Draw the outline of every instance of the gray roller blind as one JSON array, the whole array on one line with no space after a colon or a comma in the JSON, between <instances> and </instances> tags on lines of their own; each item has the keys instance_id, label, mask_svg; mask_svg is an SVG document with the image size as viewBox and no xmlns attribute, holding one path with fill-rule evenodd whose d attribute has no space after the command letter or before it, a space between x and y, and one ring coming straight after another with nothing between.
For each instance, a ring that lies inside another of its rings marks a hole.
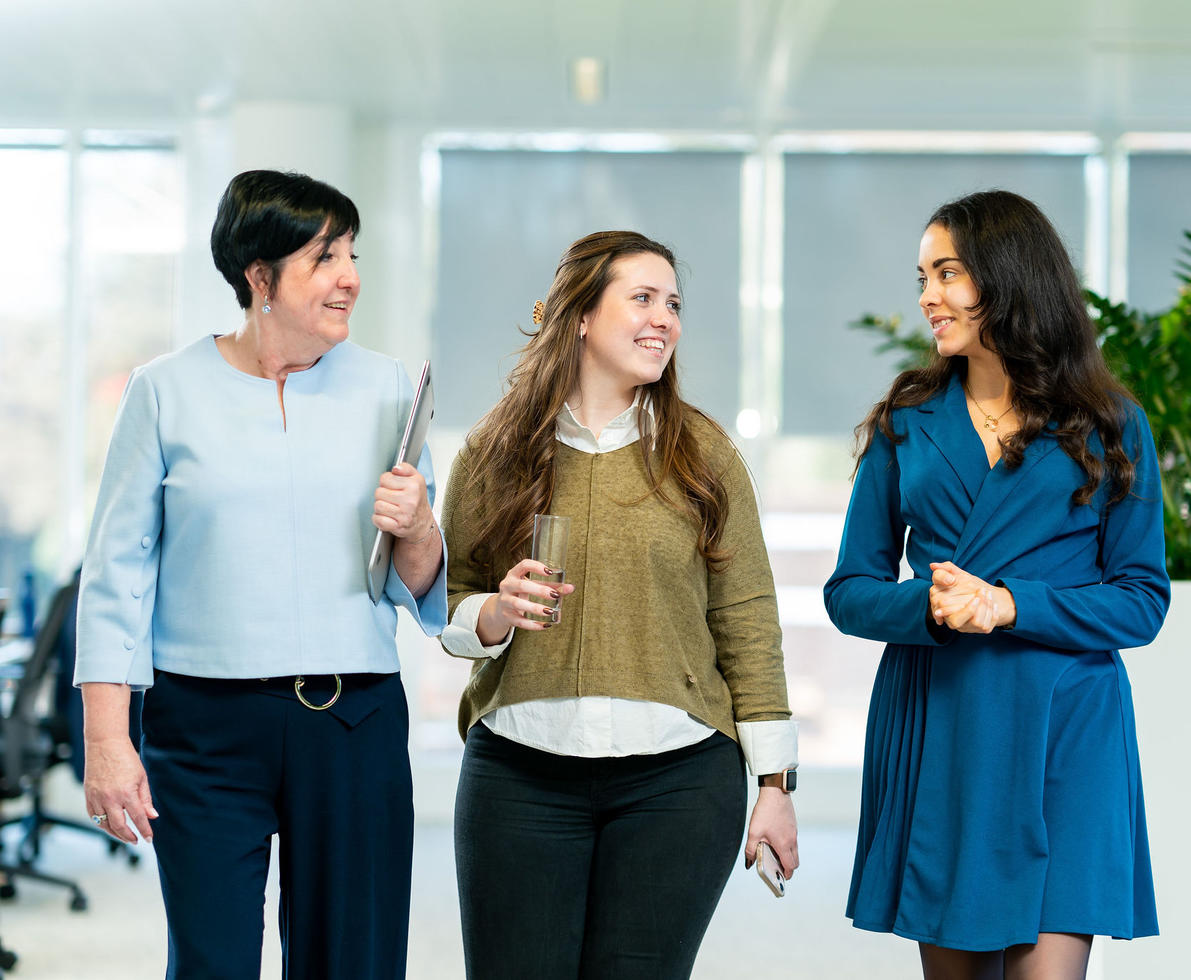
<instances>
[{"instance_id":1,"label":"gray roller blind","mask_svg":"<svg viewBox=\"0 0 1191 980\"><path fill-rule=\"evenodd\" d=\"M901 313L911 324L920 321L914 272L924 221L940 203L969 192L997 187L1025 195L1040 205L1062 233L1078 269L1082 266L1085 199L1082 157L1030 155L790 154L786 158L784 301L783 431L790 434L847 434L887 388L895 372L893 355L877 356L874 336L847 326L864 313Z\"/></svg>"},{"instance_id":2,"label":"gray roller blind","mask_svg":"<svg viewBox=\"0 0 1191 980\"><path fill-rule=\"evenodd\" d=\"M468 429L499 397L502 381L515 362L514 352L525 342L516 327L530 328L533 302L545 295L561 252L574 240L598 229L633 229L672 247L678 256L684 293L683 332L677 354L686 397L728 425L734 420L738 401L738 324L740 155L733 153L684 152L659 154L575 153L452 150L442 152L439 254L432 340L440 402L438 425Z\"/></svg>"},{"instance_id":3,"label":"gray roller blind","mask_svg":"<svg viewBox=\"0 0 1191 980\"><path fill-rule=\"evenodd\" d=\"M1128 299L1132 305L1148 311L1164 310L1172 306L1180 284L1174 272L1180 248L1187 243L1181 232L1191 229L1191 154L1136 154L1130 157L1129 168L1128 271Z\"/></svg>"}]
</instances>

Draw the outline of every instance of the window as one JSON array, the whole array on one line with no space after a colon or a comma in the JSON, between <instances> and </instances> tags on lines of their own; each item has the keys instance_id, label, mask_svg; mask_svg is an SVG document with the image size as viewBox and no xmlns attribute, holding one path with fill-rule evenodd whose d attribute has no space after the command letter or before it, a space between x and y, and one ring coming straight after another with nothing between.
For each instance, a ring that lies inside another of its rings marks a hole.
<instances>
[{"instance_id":1,"label":"window","mask_svg":"<svg viewBox=\"0 0 1191 980\"><path fill-rule=\"evenodd\" d=\"M24 570L35 562L52 561L53 546L44 537L45 529L61 525L64 407L67 391L65 355L69 221L67 204L68 154L58 146L0 146L0 210L6 217L6 233L0 237L0 267L9 286L5 314L0 319L0 518L0 586L14 590Z\"/></svg>"},{"instance_id":2,"label":"window","mask_svg":"<svg viewBox=\"0 0 1191 980\"><path fill-rule=\"evenodd\" d=\"M174 332L177 257L182 247L181 169L173 147L159 138L96 133L0 133L0 202L9 232L0 242L0 260L13 289L0 328L0 471L0 586L13 589L26 569L35 570L40 600L82 559L86 515L93 502L116 407L131 367L171 348Z\"/></svg>"}]
</instances>

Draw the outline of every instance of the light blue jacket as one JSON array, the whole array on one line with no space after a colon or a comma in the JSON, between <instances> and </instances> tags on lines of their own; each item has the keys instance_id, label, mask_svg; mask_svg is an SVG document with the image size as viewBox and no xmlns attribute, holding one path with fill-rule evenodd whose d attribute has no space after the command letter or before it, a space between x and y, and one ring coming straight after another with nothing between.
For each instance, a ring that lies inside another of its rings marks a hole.
<instances>
[{"instance_id":1,"label":"light blue jacket","mask_svg":"<svg viewBox=\"0 0 1191 980\"><path fill-rule=\"evenodd\" d=\"M287 376L284 425L275 382L234 370L209 336L134 371L123 395L106 460L82 574L75 682L127 682L138 690L153 685L153 668L194 676L236 678L308 674L397 671L396 605L407 608L428 636L440 633L446 622L445 572L422 599L416 601L391 567L383 600L375 606L367 595L366 564L375 531L370 519L379 475L392 466L414 389L400 362L344 341L311 368ZM418 462L433 504L435 487L428 450Z\"/></svg>"}]
</instances>

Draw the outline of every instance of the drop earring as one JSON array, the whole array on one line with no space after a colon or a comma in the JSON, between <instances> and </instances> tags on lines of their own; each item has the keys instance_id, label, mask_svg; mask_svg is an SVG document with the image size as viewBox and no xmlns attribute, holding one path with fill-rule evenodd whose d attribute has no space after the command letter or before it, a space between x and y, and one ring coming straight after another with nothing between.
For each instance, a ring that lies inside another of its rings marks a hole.
<instances>
[{"instance_id":1,"label":"drop earring","mask_svg":"<svg viewBox=\"0 0 1191 980\"><path fill-rule=\"evenodd\" d=\"M269 298L267 292L264 296L264 303L262 307L262 313L267 314L271 314L271 307L269 303Z\"/></svg>"}]
</instances>

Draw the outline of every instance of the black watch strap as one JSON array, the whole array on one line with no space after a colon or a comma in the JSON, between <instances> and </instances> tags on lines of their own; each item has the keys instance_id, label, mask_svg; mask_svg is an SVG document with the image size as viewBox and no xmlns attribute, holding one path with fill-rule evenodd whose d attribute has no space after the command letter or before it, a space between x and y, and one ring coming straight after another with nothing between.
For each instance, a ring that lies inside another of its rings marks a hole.
<instances>
[{"instance_id":1,"label":"black watch strap","mask_svg":"<svg viewBox=\"0 0 1191 980\"><path fill-rule=\"evenodd\" d=\"M797 785L797 767L785 769L776 773L757 775L758 787L771 787L778 788L787 794L794 791Z\"/></svg>"}]
</instances>

